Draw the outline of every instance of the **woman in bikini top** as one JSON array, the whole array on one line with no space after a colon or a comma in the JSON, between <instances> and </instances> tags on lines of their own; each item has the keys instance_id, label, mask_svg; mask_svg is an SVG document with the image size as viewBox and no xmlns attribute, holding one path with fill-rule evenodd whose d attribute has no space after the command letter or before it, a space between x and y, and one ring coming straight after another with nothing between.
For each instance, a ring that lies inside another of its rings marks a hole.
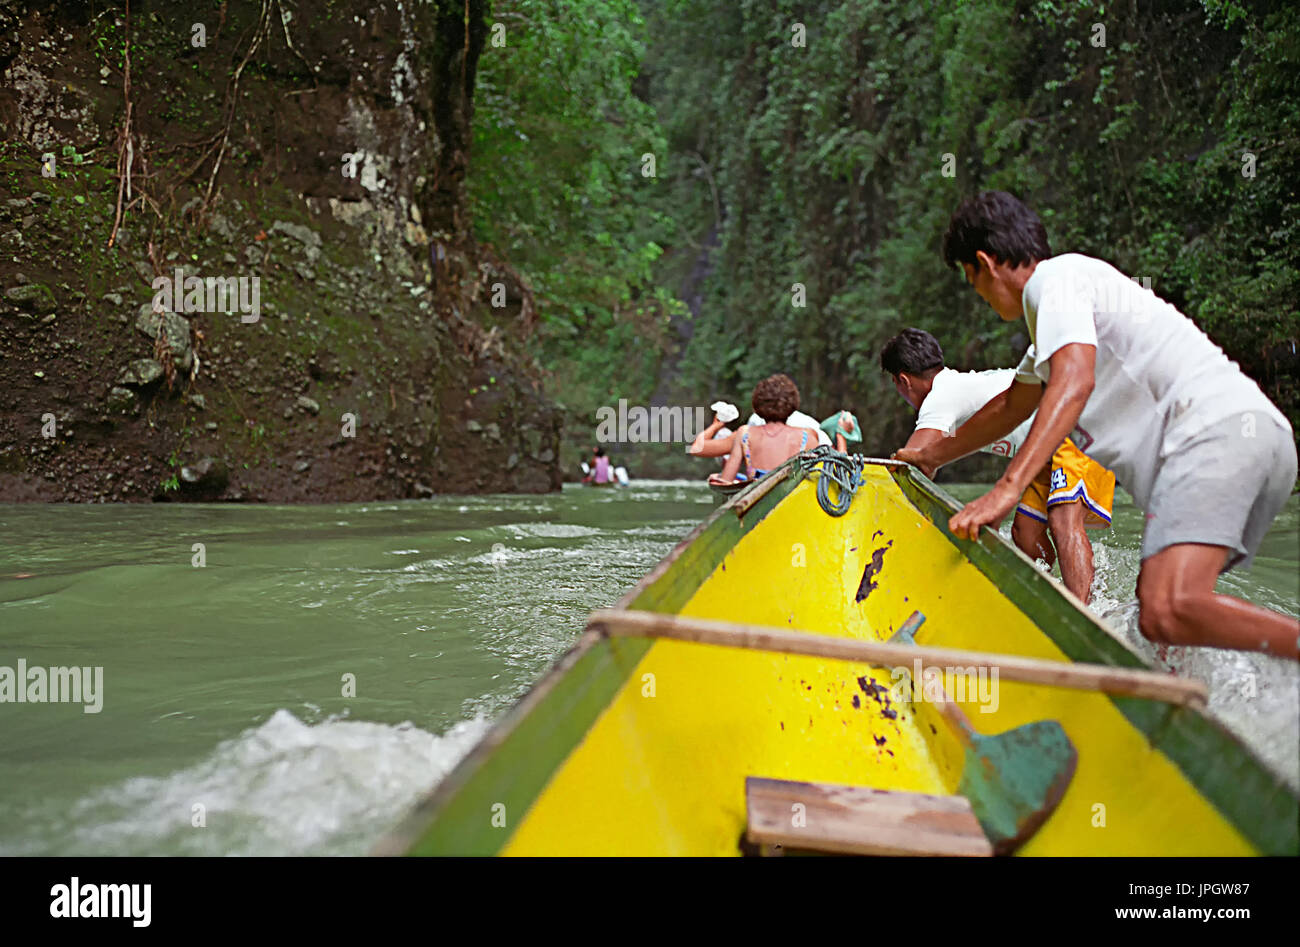
<instances>
[{"instance_id":1,"label":"woman in bikini top","mask_svg":"<svg viewBox=\"0 0 1300 947\"><path fill-rule=\"evenodd\" d=\"M799 406L799 392L793 381L783 373L764 379L755 387L752 399L753 410L766 422L761 426L743 426L732 436L728 459L721 473L710 476L710 483L726 484L760 477L807 448L813 432L805 428L791 427L784 422ZM742 459L745 467L745 475L739 474Z\"/></svg>"},{"instance_id":2,"label":"woman in bikini top","mask_svg":"<svg viewBox=\"0 0 1300 947\"><path fill-rule=\"evenodd\" d=\"M755 479L768 473L771 468L760 469L753 466L749 444L749 425L742 427L741 437L746 469L746 475L748 479ZM811 432L807 428L802 429L792 428L782 422L771 422L759 428L760 436L767 435L770 428L778 429L768 436L777 437L788 431L802 430L802 436L796 454L806 449L809 436Z\"/></svg>"}]
</instances>

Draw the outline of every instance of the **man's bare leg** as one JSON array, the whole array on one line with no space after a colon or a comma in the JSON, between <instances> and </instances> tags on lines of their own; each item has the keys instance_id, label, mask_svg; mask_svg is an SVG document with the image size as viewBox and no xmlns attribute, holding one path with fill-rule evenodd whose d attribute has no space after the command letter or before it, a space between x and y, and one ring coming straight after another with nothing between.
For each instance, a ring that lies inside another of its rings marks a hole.
<instances>
[{"instance_id":1,"label":"man's bare leg","mask_svg":"<svg viewBox=\"0 0 1300 947\"><path fill-rule=\"evenodd\" d=\"M1048 525L1059 557L1062 579L1067 588L1086 603L1090 602L1092 584L1095 575L1093 549L1085 527L1085 509L1082 501L1077 500L1067 503L1059 503L1048 508Z\"/></svg>"},{"instance_id":2,"label":"man's bare leg","mask_svg":"<svg viewBox=\"0 0 1300 947\"><path fill-rule=\"evenodd\" d=\"M1184 543L1171 546L1143 561L1137 587L1140 609L1139 625L1143 635L1152 641L1165 644L1202 646L1259 651L1300 661L1300 620L1214 591L1217 578L1231 551L1228 547L1200 544Z\"/></svg>"},{"instance_id":3,"label":"man's bare leg","mask_svg":"<svg viewBox=\"0 0 1300 947\"><path fill-rule=\"evenodd\" d=\"M1012 524L1012 538L1017 547L1032 559L1045 561L1049 567L1056 562L1056 552L1049 537L1047 524L1017 511Z\"/></svg>"}]
</instances>

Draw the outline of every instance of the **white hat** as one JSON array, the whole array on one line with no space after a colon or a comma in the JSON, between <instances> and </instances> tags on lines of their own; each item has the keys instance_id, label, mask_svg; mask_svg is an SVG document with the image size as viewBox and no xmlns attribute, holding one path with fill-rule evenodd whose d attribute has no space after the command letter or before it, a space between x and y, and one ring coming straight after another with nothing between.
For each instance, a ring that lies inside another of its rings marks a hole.
<instances>
[{"instance_id":1,"label":"white hat","mask_svg":"<svg viewBox=\"0 0 1300 947\"><path fill-rule=\"evenodd\" d=\"M710 406L718 419L726 423L736 420L739 416L739 412L735 405L722 401L714 403Z\"/></svg>"}]
</instances>

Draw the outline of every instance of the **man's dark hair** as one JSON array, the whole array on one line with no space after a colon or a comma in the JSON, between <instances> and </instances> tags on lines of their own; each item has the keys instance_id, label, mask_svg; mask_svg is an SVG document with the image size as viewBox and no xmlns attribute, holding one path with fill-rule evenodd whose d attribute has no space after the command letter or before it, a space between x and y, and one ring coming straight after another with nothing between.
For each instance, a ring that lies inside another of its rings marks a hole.
<instances>
[{"instance_id":1,"label":"man's dark hair","mask_svg":"<svg viewBox=\"0 0 1300 947\"><path fill-rule=\"evenodd\" d=\"M944 367L942 350L936 338L926 331L914 328L907 328L886 342L880 353L881 367L893 377L903 373L924 378L933 375Z\"/></svg>"},{"instance_id":2,"label":"man's dark hair","mask_svg":"<svg viewBox=\"0 0 1300 947\"><path fill-rule=\"evenodd\" d=\"M799 407L800 397L797 387L791 378L784 374L775 374L760 381L753 391L751 402L754 411L766 422L784 422Z\"/></svg>"},{"instance_id":3,"label":"man's dark hair","mask_svg":"<svg viewBox=\"0 0 1300 947\"><path fill-rule=\"evenodd\" d=\"M957 268L963 263L977 264L976 252L982 250L998 261L1015 267L1052 257L1044 225L1036 213L1014 196L1004 191L985 191L963 201L952 215L942 242L942 256L946 266Z\"/></svg>"}]
</instances>

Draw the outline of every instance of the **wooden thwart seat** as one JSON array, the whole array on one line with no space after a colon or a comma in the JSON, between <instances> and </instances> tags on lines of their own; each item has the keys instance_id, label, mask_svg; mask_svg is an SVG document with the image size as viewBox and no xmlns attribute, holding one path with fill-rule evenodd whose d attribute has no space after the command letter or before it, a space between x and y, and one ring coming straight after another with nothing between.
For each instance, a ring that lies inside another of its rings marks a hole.
<instances>
[{"instance_id":1,"label":"wooden thwart seat","mask_svg":"<svg viewBox=\"0 0 1300 947\"><path fill-rule=\"evenodd\" d=\"M750 777L746 779L747 839L762 846L822 852L871 855L990 856L994 851L965 797L933 795L850 786Z\"/></svg>"}]
</instances>

